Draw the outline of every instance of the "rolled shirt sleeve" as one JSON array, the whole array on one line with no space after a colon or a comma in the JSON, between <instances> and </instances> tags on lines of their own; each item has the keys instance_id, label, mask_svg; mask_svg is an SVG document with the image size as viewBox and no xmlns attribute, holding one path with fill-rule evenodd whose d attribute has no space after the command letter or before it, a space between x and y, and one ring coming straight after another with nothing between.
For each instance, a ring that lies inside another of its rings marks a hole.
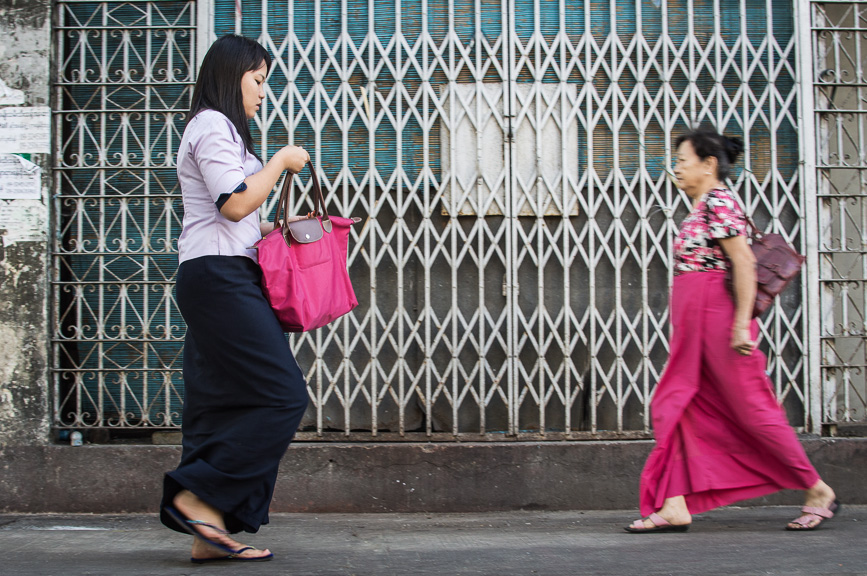
<instances>
[{"instance_id":1,"label":"rolled shirt sleeve","mask_svg":"<svg viewBox=\"0 0 867 576\"><path fill-rule=\"evenodd\" d=\"M221 196L235 192L245 180L244 165L245 148L243 142L235 140L233 132L226 121L218 119L209 123L207 129L200 132L195 142L191 142L191 154L200 171L202 177L213 202L217 203Z\"/></svg>"}]
</instances>

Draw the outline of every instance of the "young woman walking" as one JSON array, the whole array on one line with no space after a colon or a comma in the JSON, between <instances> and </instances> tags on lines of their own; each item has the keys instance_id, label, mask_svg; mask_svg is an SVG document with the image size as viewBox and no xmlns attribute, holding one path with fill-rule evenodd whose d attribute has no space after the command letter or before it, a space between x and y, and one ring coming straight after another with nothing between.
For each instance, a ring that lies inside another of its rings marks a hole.
<instances>
[{"instance_id":1,"label":"young woman walking","mask_svg":"<svg viewBox=\"0 0 867 576\"><path fill-rule=\"evenodd\" d=\"M180 466L165 476L160 518L167 527L194 535L191 560L197 563L216 561L261 561L273 558L272 552L242 545L228 535L242 531L255 532L268 521L268 512L279 464L309 403L305 380L291 352L282 329L262 293L254 243L270 230L259 222L258 211L285 169L297 174L310 158L304 148L288 146L278 150L264 167L255 151L248 123L256 114L262 101L271 59L265 48L252 40L231 34L216 41L206 54L195 86L188 120L177 154L177 169L184 207L183 227L178 243L177 303L187 327L183 353L184 403L182 424L183 448Z\"/></svg>"}]
</instances>

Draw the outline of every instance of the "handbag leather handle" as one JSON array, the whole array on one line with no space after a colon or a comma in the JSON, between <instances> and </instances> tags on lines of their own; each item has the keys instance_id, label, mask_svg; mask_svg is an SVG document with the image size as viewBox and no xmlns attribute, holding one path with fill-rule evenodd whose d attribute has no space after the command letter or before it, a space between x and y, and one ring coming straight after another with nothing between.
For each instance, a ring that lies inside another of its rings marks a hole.
<instances>
[{"instance_id":1,"label":"handbag leather handle","mask_svg":"<svg viewBox=\"0 0 867 576\"><path fill-rule=\"evenodd\" d=\"M314 207L313 216L322 216L322 224L325 231L330 233L332 229L330 218L329 218L317 172L311 161L308 163L313 191L313 199ZM280 223L281 217L289 215L289 192L294 173L287 171L283 184L275 213L274 222L275 228L280 227ZM288 221L284 217L283 227L285 232L288 225Z\"/></svg>"}]
</instances>

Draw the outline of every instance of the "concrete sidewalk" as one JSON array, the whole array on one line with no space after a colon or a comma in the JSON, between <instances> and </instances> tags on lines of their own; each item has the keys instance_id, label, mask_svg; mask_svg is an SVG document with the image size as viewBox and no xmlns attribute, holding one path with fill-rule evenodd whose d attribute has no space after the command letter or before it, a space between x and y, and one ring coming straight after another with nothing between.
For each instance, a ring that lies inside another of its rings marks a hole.
<instances>
[{"instance_id":1,"label":"concrete sidewalk","mask_svg":"<svg viewBox=\"0 0 867 576\"><path fill-rule=\"evenodd\" d=\"M787 520L795 516L795 507L726 508L696 516L692 529L686 534L634 535L621 530L637 514L633 511L553 512L516 512L473 514L278 514L258 534L241 540L274 551L276 559L265 563L192 565L188 560L190 539L162 527L154 515L0 515L0 573L11 576L226 575L437 575L663 575L867 575L867 506L844 507L843 513L815 533L793 533L782 530Z\"/></svg>"}]
</instances>

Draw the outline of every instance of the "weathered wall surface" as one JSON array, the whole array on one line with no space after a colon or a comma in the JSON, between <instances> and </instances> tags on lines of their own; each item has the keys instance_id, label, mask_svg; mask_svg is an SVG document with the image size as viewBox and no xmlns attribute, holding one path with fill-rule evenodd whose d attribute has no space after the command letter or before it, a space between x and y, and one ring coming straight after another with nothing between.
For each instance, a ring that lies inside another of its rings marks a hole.
<instances>
[{"instance_id":1,"label":"weathered wall surface","mask_svg":"<svg viewBox=\"0 0 867 576\"><path fill-rule=\"evenodd\" d=\"M0 199L0 349L0 446L46 443L49 437L48 384L47 266L48 260L48 202L50 186L51 155L42 153L29 156L42 170L42 199ZM48 106L50 102L51 6L50 0L0 0L0 108L19 106Z\"/></svg>"},{"instance_id":2,"label":"weathered wall surface","mask_svg":"<svg viewBox=\"0 0 867 576\"><path fill-rule=\"evenodd\" d=\"M635 509L638 505L639 475L653 443L649 441L622 442L466 443L294 444L282 461L271 509L275 512L353 512L474 512L508 510L568 510ZM65 446L23 446L6 448L0 461L0 513L95 513L156 512L159 503L163 474L177 464L181 450L178 446L110 445L86 445L78 449ZM867 505L867 439L804 439L807 456L845 504ZM747 502L764 505L796 505L802 502L802 493L786 491Z\"/></svg>"}]
</instances>

